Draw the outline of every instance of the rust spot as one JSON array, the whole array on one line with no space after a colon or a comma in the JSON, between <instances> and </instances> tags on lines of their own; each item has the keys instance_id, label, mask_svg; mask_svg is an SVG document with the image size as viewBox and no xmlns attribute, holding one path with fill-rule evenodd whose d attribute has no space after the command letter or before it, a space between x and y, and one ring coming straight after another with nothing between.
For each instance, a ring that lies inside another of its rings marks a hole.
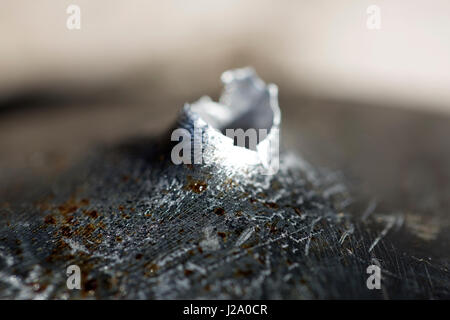
<instances>
[{"instance_id":1,"label":"rust spot","mask_svg":"<svg viewBox=\"0 0 450 320\"><path fill-rule=\"evenodd\" d=\"M67 225L68 224L74 225L75 224L74 217L72 216L68 216L64 218L64 221Z\"/></svg>"},{"instance_id":2,"label":"rust spot","mask_svg":"<svg viewBox=\"0 0 450 320\"><path fill-rule=\"evenodd\" d=\"M66 237L70 237L72 234L72 232L69 226L62 226L60 229L62 235Z\"/></svg>"},{"instance_id":3,"label":"rust spot","mask_svg":"<svg viewBox=\"0 0 450 320\"><path fill-rule=\"evenodd\" d=\"M265 202L264 205L265 206L269 208L278 209L279 207L276 203L270 202Z\"/></svg>"},{"instance_id":4,"label":"rust spot","mask_svg":"<svg viewBox=\"0 0 450 320\"><path fill-rule=\"evenodd\" d=\"M253 273L252 270L243 270L239 269L235 272L235 276L238 277L247 277L251 275Z\"/></svg>"},{"instance_id":5,"label":"rust spot","mask_svg":"<svg viewBox=\"0 0 450 320\"><path fill-rule=\"evenodd\" d=\"M90 201L87 199L81 199L80 204L80 206L85 206L89 205Z\"/></svg>"},{"instance_id":6,"label":"rust spot","mask_svg":"<svg viewBox=\"0 0 450 320\"><path fill-rule=\"evenodd\" d=\"M199 180L195 180L191 178L193 177L188 176L187 179L187 183L184 187L185 190L189 190L199 194L206 190L207 186L206 182Z\"/></svg>"},{"instance_id":7,"label":"rust spot","mask_svg":"<svg viewBox=\"0 0 450 320\"><path fill-rule=\"evenodd\" d=\"M188 276L192 274L194 272L192 270L186 269L184 271L185 276Z\"/></svg>"},{"instance_id":8,"label":"rust spot","mask_svg":"<svg viewBox=\"0 0 450 320\"><path fill-rule=\"evenodd\" d=\"M139 260L144 256L140 253L139 253L138 254L137 253L135 257L138 261Z\"/></svg>"},{"instance_id":9,"label":"rust spot","mask_svg":"<svg viewBox=\"0 0 450 320\"><path fill-rule=\"evenodd\" d=\"M98 216L98 212L95 210L91 210L93 211L88 211L84 212L84 214L94 219L96 219Z\"/></svg>"},{"instance_id":10,"label":"rust spot","mask_svg":"<svg viewBox=\"0 0 450 320\"><path fill-rule=\"evenodd\" d=\"M81 234L85 236L90 236L95 230L95 226L91 223L90 223L83 228L81 228L82 230L81 229Z\"/></svg>"},{"instance_id":11,"label":"rust spot","mask_svg":"<svg viewBox=\"0 0 450 320\"><path fill-rule=\"evenodd\" d=\"M219 236L223 239L227 238L226 237L226 233L224 232L217 232L218 236Z\"/></svg>"},{"instance_id":12,"label":"rust spot","mask_svg":"<svg viewBox=\"0 0 450 320\"><path fill-rule=\"evenodd\" d=\"M223 208L219 207L218 207L214 209L214 213L220 216L221 216L225 214L225 210Z\"/></svg>"},{"instance_id":13,"label":"rust spot","mask_svg":"<svg viewBox=\"0 0 450 320\"><path fill-rule=\"evenodd\" d=\"M159 268L157 264L152 263L148 263L145 267L145 276L146 276L150 277L155 275Z\"/></svg>"},{"instance_id":14,"label":"rust spot","mask_svg":"<svg viewBox=\"0 0 450 320\"><path fill-rule=\"evenodd\" d=\"M47 287L48 285L44 283L32 282L34 283L30 283L31 287L32 285L33 291L38 293L44 291Z\"/></svg>"},{"instance_id":15,"label":"rust spot","mask_svg":"<svg viewBox=\"0 0 450 320\"><path fill-rule=\"evenodd\" d=\"M73 197L72 197L64 203L59 206L58 207L59 212L64 215L69 214L75 212L78 208L78 207Z\"/></svg>"},{"instance_id":16,"label":"rust spot","mask_svg":"<svg viewBox=\"0 0 450 320\"><path fill-rule=\"evenodd\" d=\"M53 262L59 260L67 260L67 258L64 254L64 251L69 247L67 243L66 243L62 240L58 240L53 250L52 250L50 255L46 257L46 261L49 262Z\"/></svg>"},{"instance_id":17,"label":"rust spot","mask_svg":"<svg viewBox=\"0 0 450 320\"><path fill-rule=\"evenodd\" d=\"M48 215L44 218L44 222L47 224L56 224L56 220L52 215Z\"/></svg>"},{"instance_id":18,"label":"rust spot","mask_svg":"<svg viewBox=\"0 0 450 320\"><path fill-rule=\"evenodd\" d=\"M254 245L250 243L246 243L242 245L241 244L241 248L246 249L250 248Z\"/></svg>"},{"instance_id":19,"label":"rust spot","mask_svg":"<svg viewBox=\"0 0 450 320\"><path fill-rule=\"evenodd\" d=\"M97 287L97 280L95 279L90 279L84 283L83 290L87 292L91 291L95 291Z\"/></svg>"},{"instance_id":20,"label":"rust spot","mask_svg":"<svg viewBox=\"0 0 450 320\"><path fill-rule=\"evenodd\" d=\"M96 240L94 241L98 244L101 244L102 243L103 235L104 234L99 233L97 236Z\"/></svg>"},{"instance_id":21,"label":"rust spot","mask_svg":"<svg viewBox=\"0 0 450 320\"><path fill-rule=\"evenodd\" d=\"M302 216L302 212L300 210L300 208L299 210L296 206L294 209L294 211L300 216Z\"/></svg>"},{"instance_id":22,"label":"rust spot","mask_svg":"<svg viewBox=\"0 0 450 320\"><path fill-rule=\"evenodd\" d=\"M270 233L274 234L277 233L278 229L276 227L276 223L272 223L270 226Z\"/></svg>"},{"instance_id":23,"label":"rust spot","mask_svg":"<svg viewBox=\"0 0 450 320\"><path fill-rule=\"evenodd\" d=\"M116 239L117 242L121 242L124 240L119 236L117 236Z\"/></svg>"}]
</instances>

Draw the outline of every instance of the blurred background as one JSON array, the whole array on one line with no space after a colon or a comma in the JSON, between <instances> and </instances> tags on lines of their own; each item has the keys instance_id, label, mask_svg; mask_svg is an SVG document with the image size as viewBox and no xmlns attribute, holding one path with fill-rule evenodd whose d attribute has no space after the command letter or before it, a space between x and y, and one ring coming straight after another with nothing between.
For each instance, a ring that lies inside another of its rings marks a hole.
<instances>
[{"instance_id":1,"label":"blurred background","mask_svg":"<svg viewBox=\"0 0 450 320\"><path fill-rule=\"evenodd\" d=\"M450 1L398 0L394 1L338 0L295 1L177 0L162 1L134 0L15 0L2 2L0 13L0 174L3 192L12 193L30 176L48 179L68 167L97 145L113 145L131 137L157 134L170 125L185 102L192 102L205 94L217 99L221 91L220 74L230 68L253 66L263 80L278 84L283 117L283 144L299 153L315 165L341 171L371 197L384 199L391 210L398 209L432 228L440 225L450 206L450 31ZM70 15L65 11L73 3L81 8L81 30L69 30L65 24ZM369 5L380 7L380 29L372 30L367 27Z\"/></svg>"}]
</instances>

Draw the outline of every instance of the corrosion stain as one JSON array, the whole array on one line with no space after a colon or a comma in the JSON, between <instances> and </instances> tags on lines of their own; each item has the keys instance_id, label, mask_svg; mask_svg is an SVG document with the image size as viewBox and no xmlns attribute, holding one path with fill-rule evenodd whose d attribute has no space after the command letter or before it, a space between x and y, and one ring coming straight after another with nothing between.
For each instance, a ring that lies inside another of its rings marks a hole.
<instances>
[{"instance_id":1,"label":"corrosion stain","mask_svg":"<svg viewBox=\"0 0 450 320\"><path fill-rule=\"evenodd\" d=\"M69 245L65 242L62 240L58 240L56 243L55 247L52 250L49 256L46 257L46 261L49 262L59 261L67 259L67 257L65 255L66 250L69 248Z\"/></svg>"},{"instance_id":2,"label":"corrosion stain","mask_svg":"<svg viewBox=\"0 0 450 320\"><path fill-rule=\"evenodd\" d=\"M56 220L52 215L48 215L44 218L44 222L47 224L56 224Z\"/></svg>"},{"instance_id":3,"label":"corrosion stain","mask_svg":"<svg viewBox=\"0 0 450 320\"><path fill-rule=\"evenodd\" d=\"M247 277L251 276L253 272L251 271L253 270L243 270L239 269L234 273L235 277Z\"/></svg>"},{"instance_id":4,"label":"corrosion stain","mask_svg":"<svg viewBox=\"0 0 450 320\"><path fill-rule=\"evenodd\" d=\"M265 202L264 205L265 206L269 208L278 209L279 207L276 203L272 202Z\"/></svg>"},{"instance_id":5,"label":"corrosion stain","mask_svg":"<svg viewBox=\"0 0 450 320\"><path fill-rule=\"evenodd\" d=\"M214 213L220 216L223 216L225 214L225 210L223 208L219 207L218 207L214 209Z\"/></svg>"},{"instance_id":6,"label":"corrosion stain","mask_svg":"<svg viewBox=\"0 0 450 320\"><path fill-rule=\"evenodd\" d=\"M64 203L59 206L58 207L59 212L64 215L69 214L75 212L78 208L78 207L74 201L75 200L71 199Z\"/></svg>"},{"instance_id":7,"label":"corrosion stain","mask_svg":"<svg viewBox=\"0 0 450 320\"><path fill-rule=\"evenodd\" d=\"M76 221L75 221L73 216L68 216L64 218L64 222L67 224L69 224L73 225L77 224Z\"/></svg>"},{"instance_id":8,"label":"corrosion stain","mask_svg":"<svg viewBox=\"0 0 450 320\"><path fill-rule=\"evenodd\" d=\"M294 211L300 216L302 216L302 213L300 209L296 207L295 206Z\"/></svg>"},{"instance_id":9,"label":"corrosion stain","mask_svg":"<svg viewBox=\"0 0 450 320\"><path fill-rule=\"evenodd\" d=\"M205 181L192 179L192 177L188 176L187 177L187 183L184 187L184 190L189 190L199 194L206 190L207 187L207 183Z\"/></svg>"},{"instance_id":10,"label":"corrosion stain","mask_svg":"<svg viewBox=\"0 0 450 320\"><path fill-rule=\"evenodd\" d=\"M66 237L70 237L72 234L72 232L69 226L62 226L60 229L61 234Z\"/></svg>"},{"instance_id":11,"label":"corrosion stain","mask_svg":"<svg viewBox=\"0 0 450 320\"><path fill-rule=\"evenodd\" d=\"M90 201L87 199L81 199L79 204L81 205L79 206L85 206L89 205Z\"/></svg>"},{"instance_id":12,"label":"corrosion stain","mask_svg":"<svg viewBox=\"0 0 450 320\"><path fill-rule=\"evenodd\" d=\"M219 231L218 233L217 231L217 235L223 239L225 242L227 238L227 234L224 232Z\"/></svg>"},{"instance_id":13,"label":"corrosion stain","mask_svg":"<svg viewBox=\"0 0 450 320\"><path fill-rule=\"evenodd\" d=\"M97 286L97 280L95 279L90 279L84 283L83 289L85 292L94 291L96 290Z\"/></svg>"},{"instance_id":14,"label":"corrosion stain","mask_svg":"<svg viewBox=\"0 0 450 320\"><path fill-rule=\"evenodd\" d=\"M145 276L150 277L154 276L158 270L159 268L157 264L152 263L148 263L145 267L145 273L144 271Z\"/></svg>"},{"instance_id":15,"label":"corrosion stain","mask_svg":"<svg viewBox=\"0 0 450 320\"><path fill-rule=\"evenodd\" d=\"M92 224L87 224L87 225L78 229L76 233L81 235L83 236L90 237L92 234L96 229L96 227Z\"/></svg>"},{"instance_id":16,"label":"corrosion stain","mask_svg":"<svg viewBox=\"0 0 450 320\"><path fill-rule=\"evenodd\" d=\"M96 219L98 216L98 212L96 210L93 210L89 211L85 211L84 213L85 215L90 217L94 219Z\"/></svg>"}]
</instances>

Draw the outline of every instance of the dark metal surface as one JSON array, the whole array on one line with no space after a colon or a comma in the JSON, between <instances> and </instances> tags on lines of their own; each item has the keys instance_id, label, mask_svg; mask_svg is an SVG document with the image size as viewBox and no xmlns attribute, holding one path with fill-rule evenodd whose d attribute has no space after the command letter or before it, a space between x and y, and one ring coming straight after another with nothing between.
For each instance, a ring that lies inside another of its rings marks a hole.
<instances>
[{"instance_id":1,"label":"dark metal surface","mask_svg":"<svg viewBox=\"0 0 450 320\"><path fill-rule=\"evenodd\" d=\"M206 165L186 165L176 166L171 163L169 138L165 135L159 138L135 140L116 147L95 151L51 183L36 184L31 182L21 189L21 196L3 203L1 210L0 239L0 298L270 298L450 298L450 282L448 244L445 234L448 227L415 231L404 222L413 218L403 212L380 212L371 200L364 202L346 188L340 175L315 169L298 156L284 151L280 159L280 171L274 176L259 175L255 169L234 168L215 160ZM69 290L66 286L66 267L73 264L80 266L83 275L82 290ZM368 290L366 267L377 263L383 272L382 290ZM351 204L360 200L364 205L356 212ZM417 222L418 228L431 225ZM214 141L208 141L207 146L215 147Z\"/></svg>"}]
</instances>

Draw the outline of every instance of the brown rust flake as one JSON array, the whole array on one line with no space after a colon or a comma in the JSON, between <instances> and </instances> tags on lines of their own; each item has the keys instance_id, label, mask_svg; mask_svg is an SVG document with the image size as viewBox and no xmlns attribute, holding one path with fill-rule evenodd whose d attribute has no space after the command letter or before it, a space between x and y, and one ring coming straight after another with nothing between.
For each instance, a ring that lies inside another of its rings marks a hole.
<instances>
[{"instance_id":1,"label":"brown rust flake","mask_svg":"<svg viewBox=\"0 0 450 320\"><path fill-rule=\"evenodd\" d=\"M160 267L156 264L154 263L147 263L145 266L145 273L144 271L145 276L150 277L154 276L158 270L159 268Z\"/></svg>"},{"instance_id":2,"label":"brown rust flake","mask_svg":"<svg viewBox=\"0 0 450 320\"><path fill-rule=\"evenodd\" d=\"M76 201L74 196L73 195L70 199L58 206L58 209L61 214L66 215L73 213L81 207L83 207L89 205L90 201L87 199L83 199L78 202Z\"/></svg>"},{"instance_id":3,"label":"brown rust flake","mask_svg":"<svg viewBox=\"0 0 450 320\"><path fill-rule=\"evenodd\" d=\"M88 211L84 211L84 214L87 216L91 217L92 219L96 219L98 216L98 212L95 210L92 210Z\"/></svg>"},{"instance_id":4,"label":"brown rust flake","mask_svg":"<svg viewBox=\"0 0 450 320\"><path fill-rule=\"evenodd\" d=\"M219 207L218 207L214 209L214 213L220 216L223 216L225 214L225 210L223 208Z\"/></svg>"},{"instance_id":5,"label":"brown rust flake","mask_svg":"<svg viewBox=\"0 0 450 320\"><path fill-rule=\"evenodd\" d=\"M279 207L276 203L272 202L266 202L265 201L264 206L268 207L266 208L278 209Z\"/></svg>"},{"instance_id":6,"label":"brown rust flake","mask_svg":"<svg viewBox=\"0 0 450 320\"><path fill-rule=\"evenodd\" d=\"M199 194L206 190L207 188L207 184L205 181L192 179L192 177L191 176L187 176L187 184L184 186L184 190L188 190L196 193Z\"/></svg>"},{"instance_id":7,"label":"brown rust flake","mask_svg":"<svg viewBox=\"0 0 450 320\"><path fill-rule=\"evenodd\" d=\"M52 215L48 215L44 218L44 222L47 224L56 224L56 220Z\"/></svg>"}]
</instances>

